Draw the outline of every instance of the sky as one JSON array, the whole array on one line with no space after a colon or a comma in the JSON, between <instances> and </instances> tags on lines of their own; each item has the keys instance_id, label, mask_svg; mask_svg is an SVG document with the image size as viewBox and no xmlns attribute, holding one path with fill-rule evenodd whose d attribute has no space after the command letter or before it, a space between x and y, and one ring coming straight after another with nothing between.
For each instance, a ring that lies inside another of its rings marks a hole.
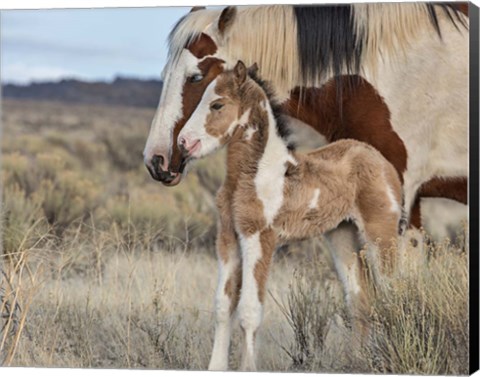
<instances>
[{"instance_id":1,"label":"sky","mask_svg":"<svg viewBox=\"0 0 480 377\"><path fill-rule=\"evenodd\" d=\"M1 83L10 83L27 84L34 81L58 80L62 78L76 78L91 81L109 81L118 76L145 78L159 78L166 60L167 50L167 37L170 30L180 17L189 12L190 7L158 7L152 8L82 9L26 10L1 11Z\"/></svg>"}]
</instances>

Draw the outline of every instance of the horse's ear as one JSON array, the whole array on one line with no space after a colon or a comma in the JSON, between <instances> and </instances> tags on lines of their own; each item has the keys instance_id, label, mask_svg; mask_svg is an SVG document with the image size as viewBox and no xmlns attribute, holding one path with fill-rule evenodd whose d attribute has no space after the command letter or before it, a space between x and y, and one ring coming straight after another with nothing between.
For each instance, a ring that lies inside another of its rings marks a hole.
<instances>
[{"instance_id":1,"label":"horse's ear","mask_svg":"<svg viewBox=\"0 0 480 377\"><path fill-rule=\"evenodd\" d=\"M191 8L190 13L195 12L197 11L206 9L206 7L202 6L195 6Z\"/></svg>"},{"instance_id":2,"label":"horse's ear","mask_svg":"<svg viewBox=\"0 0 480 377\"><path fill-rule=\"evenodd\" d=\"M248 74L251 75L255 76L257 74L259 67L258 69L258 65L259 64L255 63L253 64L249 67L248 68Z\"/></svg>"},{"instance_id":3,"label":"horse's ear","mask_svg":"<svg viewBox=\"0 0 480 377\"><path fill-rule=\"evenodd\" d=\"M219 18L218 25L218 29L221 35L223 35L226 33L233 23L237 13L237 8L234 6L229 6L224 9L223 10Z\"/></svg>"},{"instance_id":4,"label":"horse's ear","mask_svg":"<svg viewBox=\"0 0 480 377\"><path fill-rule=\"evenodd\" d=\"M239 60L235 66L233 72L234 70L235 79L238 85L240 85L244 83L246 79L247 75L247 69L245 65L242 61Z\"/></svg>"}]
</instances>

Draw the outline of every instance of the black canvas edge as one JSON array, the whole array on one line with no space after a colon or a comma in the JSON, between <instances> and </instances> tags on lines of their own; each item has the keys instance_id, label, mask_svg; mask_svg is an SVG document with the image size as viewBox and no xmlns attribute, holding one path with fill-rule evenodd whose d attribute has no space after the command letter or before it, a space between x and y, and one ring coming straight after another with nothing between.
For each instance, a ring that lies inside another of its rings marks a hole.
<instances>
[{"instance_id":1,"label":"black canvas edge","mask_svg":"<svg viewBox=\"0 0 480 377\"><path fill-rule=\"evenodd\" d=\"M469 309L470 343L469 373L472 374L479 369L479 273L480 269L479 262L479 7L470 2L469 9L470 63L469 76L470 80L469 103L470 122L469 145L470 164L469 169L469 248L470 252L469 259L469 296L470 300Z\"/></svg>"}]
</instances>

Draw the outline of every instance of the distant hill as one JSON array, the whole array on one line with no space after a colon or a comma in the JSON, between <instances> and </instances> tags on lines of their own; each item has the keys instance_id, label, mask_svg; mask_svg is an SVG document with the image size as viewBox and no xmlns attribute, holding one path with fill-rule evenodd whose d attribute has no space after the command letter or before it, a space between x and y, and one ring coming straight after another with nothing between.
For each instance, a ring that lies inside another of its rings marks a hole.
<instances>
[{"instance_id":1,"label":"distant hill","mask_svg":"<svg viewBox=\"0 0 480 377\"><path fill-rule=\"evenodd\" d=\"M162 87L162 82L158 80L144 80L118 77L113 82L86 82L73 79L66 79L55 82L43 82L24 85L7 84L2 86L2 94L4 98L24 99L35 100L52 100L72 103L93 104L118 105L140 107L157 107Z\"/></svg>"}]
</instances>

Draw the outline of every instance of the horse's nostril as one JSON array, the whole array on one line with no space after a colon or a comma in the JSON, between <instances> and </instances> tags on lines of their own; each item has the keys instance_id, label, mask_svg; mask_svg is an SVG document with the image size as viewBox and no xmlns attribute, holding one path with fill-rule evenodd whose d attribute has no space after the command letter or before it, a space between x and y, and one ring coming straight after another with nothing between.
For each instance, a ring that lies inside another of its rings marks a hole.
<instances>
[{"instance_id":1,"label":"horse's nostril","mask_svg":"<svg viewBox=\"0 0 480 377\"><path fill-rule=\"evenodd\" d=\"M152 158L152 164L154 168L154 169L158 169L160 167L164 164L164 157L161 155L154 155Z\"/></svg>"}]
</instances>

